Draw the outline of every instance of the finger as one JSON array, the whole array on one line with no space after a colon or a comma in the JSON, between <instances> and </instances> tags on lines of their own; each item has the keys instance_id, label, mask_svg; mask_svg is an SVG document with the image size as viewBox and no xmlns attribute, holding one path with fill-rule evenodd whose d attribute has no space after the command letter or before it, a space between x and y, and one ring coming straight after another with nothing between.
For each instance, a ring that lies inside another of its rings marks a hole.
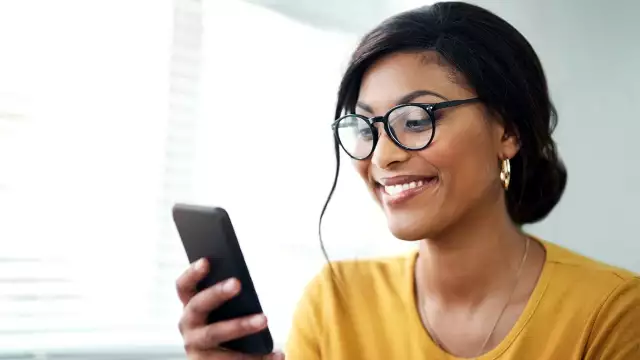
<instances>
[{"instance_id":1,"label":"finger","mask_svg":"<svg viewBox=\"0 0 640 360\"><path fill-rule=\"evenodd\" d=\"M204 258L202 258L192 264L176 281L176 287L178 295L184 307L197 292L196 287L199 281L203 279L209 270L208 261Z\"/></svg>"},{"instance_id":2,"label":"finger","mask_svg":"<svg viewBox=\"0 0 640 360\"><path fill-rule=\"evenodd\" d=\"M266 318L262 313L241 318L223 321L211 324L206 326L195 328L184 333L184 339L185 347L188 349L209 350L214 349L222 343L249 335L257 332L267 327L267 322Z\"/></svg>"},{"instance_id":3,"label":"finger","mask_svg":"<svg viewBox=\"0 0 640 360\"><path fill-rule=\"evenodd\" d=\"M182 326L187 329L192 327L201 326L206 324L206 319L209 313L236 295L240 290L240 284L237 280L232 278L221 282L202 291L193 296L186 306L184 312L181 323Z\"/></svg>"}]
</instances>

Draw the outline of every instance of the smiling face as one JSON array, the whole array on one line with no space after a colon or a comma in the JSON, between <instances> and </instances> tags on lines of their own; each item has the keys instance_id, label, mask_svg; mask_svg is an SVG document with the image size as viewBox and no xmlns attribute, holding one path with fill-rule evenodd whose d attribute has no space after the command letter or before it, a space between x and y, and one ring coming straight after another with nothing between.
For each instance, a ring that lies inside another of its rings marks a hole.
<instances>
[{"instance_id":1,"label":"smiling face","mask_svg":"<svg viewBox=\"0 0 640 360\"><path fill-rule=\"evenodd\" d=\"M379 140L373 154L367 159L353 161L355 167L368 186L370 191L385 212L391 232L399 239L410 240L434 238L453 225L478 214L486 215L490 212L502 211L507 217L504 202L504 194L499 177L499 160L513 157L518 150L516 137L506 135L499 121L493 118L481 103L470 103L437 111L435 133L432 143L425 150L409 151L398 147L387 135L378 122ZM424 54L398 53L383 58L370 67L362 79L356 112L367 117L382 116L399 103L432 103L473 98L477 95L452 74L452 69L438 62L436 55L428 56Z\"/></svg>"}]
</instances>

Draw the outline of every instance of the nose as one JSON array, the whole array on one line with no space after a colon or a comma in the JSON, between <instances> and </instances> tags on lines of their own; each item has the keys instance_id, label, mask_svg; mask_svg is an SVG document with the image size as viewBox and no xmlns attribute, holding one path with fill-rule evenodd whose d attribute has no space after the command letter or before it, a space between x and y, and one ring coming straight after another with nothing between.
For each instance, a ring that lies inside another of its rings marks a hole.
<instances>
[{"instance_id":1,"label":"nose","mask_svg":"<svg viewBox=\"0 0 640 360\"><path fill-rule=\"evenodd\" d=\"M385 131L379 131L380 136L373 153L371 160L374 165L381 169L387 169L398 163L401 163L409 159L410 155L409 152L397 146Z\"/></svg>"}]
</instances>

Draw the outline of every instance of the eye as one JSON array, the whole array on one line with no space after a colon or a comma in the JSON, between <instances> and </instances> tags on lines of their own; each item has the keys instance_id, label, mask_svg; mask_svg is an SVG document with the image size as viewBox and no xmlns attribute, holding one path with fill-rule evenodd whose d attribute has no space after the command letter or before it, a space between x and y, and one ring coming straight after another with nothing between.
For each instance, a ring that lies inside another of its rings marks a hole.
<instances>
[{"instance_id":1,"label":"eye","mask_svg":"<svg viewBox=\"0 0 640 360\"><path fill-rule=\"evenodd\" d=\"M357 131L357 136L362 139L367 140L368 140L372 139L373 135L372 131L370 127L366 126L367 127L359 127Z\"/></svg>"},{"instance_id":2,"label":"eye","mask_svg":"<svg viewBox=\"0 0 640 360\"><path fill-rule=\"evenodd\" d=\"M423 107L411 105L405 105L407 106L400 107L394 110L390 115L390 125L396 133L399 132L420 132L430 130L432 127L432 122L429 114Z\"/></svg>"},{"instance_id":3,"label":"eye","mask_svg":"<svg viewBox=\"0 0 640 360\"><path fill-rule=\"evenodd\" d=\"M414 120L408 119L405 122L405 128L409 131L413 131L415 132L420 131L424 131L429 129L433 126L430 119L418 119Z\"/></svg>"}]
</instances>

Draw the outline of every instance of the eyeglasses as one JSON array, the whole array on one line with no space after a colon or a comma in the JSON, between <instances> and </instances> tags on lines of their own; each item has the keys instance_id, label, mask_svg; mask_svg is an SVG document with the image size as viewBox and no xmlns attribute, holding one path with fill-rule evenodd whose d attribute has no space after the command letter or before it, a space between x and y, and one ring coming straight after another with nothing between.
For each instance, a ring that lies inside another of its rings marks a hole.
<instances>
[{"instance_id":1,"label":"eyeglasses","mask_svg":"<svg viewBox=\"0 0 640 360\"><path fill-rule=\"evenodd\" d=\"M335 137L345 152L352 158L358 160L364 160L372 154L379 139L379 134L375 127L376 122L383 123L385 131L395 144L404 150L416 151L424 149L432 142L435 134L437 116L436 112L439 110L479 101L478 97L470 99L448 101L432 104L423 104L419 103L403 104L393 107L383 116L369 118L358 114L348 114L336 120L332 125Z\"/></svg>"}]
</instances>

